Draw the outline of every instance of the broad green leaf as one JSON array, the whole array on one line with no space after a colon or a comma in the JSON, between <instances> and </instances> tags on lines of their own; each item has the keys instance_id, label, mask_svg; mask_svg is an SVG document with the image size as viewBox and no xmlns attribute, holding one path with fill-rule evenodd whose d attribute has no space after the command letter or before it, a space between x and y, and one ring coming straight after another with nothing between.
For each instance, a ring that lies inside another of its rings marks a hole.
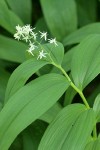
<instances>
[{"instance_id":1,"label":"broad green leaf","mask_svg":"<svg viewBox=\"0 0 100 150\"><path fill-rule=\"evenodd\" d=\"M65 36L71 32L73 32L77 27L77 17L75 1L73 0L59 0L61 1L55 0L40 0L45 19L48 26L53 36L56 36L58 40L62 40Z\"/></svg>"},{"instance_id":2,"label":"broad green leaf","mask_svg":"<svg viewBox=\"0 0 100 150\"><path fill-rule=\"evenodd\" d=\"M95 100L93 107L94 112L95 111L97 119L97 122L100 122L100 95L99 93Z\"/></svg>"},{"instance_id":3,"label":"broad green leaf","mask_svg":"<svg viewBox=\"0 0 100 150\"><path fill-rule=\"evenodd\" d=\"M6 0L8 4L12 10L14 12L22 19L24 23L30 23L31 21L32 7L32 5L31 0Z\"/></svg>"},{"instance_id":4,"label":"broad green leaf","mask_svg":"<svg viewBox=\"0 0 100 150\"><path fill-rule=\"evenodd\" d=\"M34 80L28 84L23 87L11 97L4 107L0 113L0 148L4 150L8 150L8 149L10 145L19 133L26 128L26 127L37 119L55 104L56 102L62 95L69 86L69 84L65 77L61 75L55 74L48 74Z\"/></svg>"},{"instance_id":5,"label":"broad green leaf","mask_svg":"<svg viewBox=\"0 0 100 150\"><path fill-rule=\"evenodd\" d=\"M63 45L59 42L57 42L57 46L56 46L53 44L48 43L50 44L43 44L41 48L40 46L37 50L36 48L36 54L39 48L39 52L42 48L47 54L47 56L46 60L52 63L53 62L59 65L61 65L62 61L63 61L64 53L64 49Z\"/></svg>"},{"instance_id":6,"label":"broad green leaf","mask_svg":"<svg viewBox=\"0 0 100 150\"><path fill-rule=\"evenodd\" d=\"M25 59L25 53L27 49L27 47L24 43L18 42L10 38L8 38L4 36L0 35L0 58L6 60L20 63L24 61L25 61L26 57Z\"/></svg>"},{"instance_id":7,"label":"broad green leaf","mask_svg":"<svg viewBox=\"0 0 100 150\"><path fill-rule=\"evenodd\" d=\"M81 149L84 148L90 135L92 131L92 129L94 125L94 113L92 109L88 110L86 109L84 105L80 104L73 104L64 108L51 123L48 127L40 143L38 150L58 150L66 150L64 149L71 150L75 149L79 150L83 150Z\"/></svg>"},{"instance_id":8,"label":"broad green leaf","mask_svg":"<svg viewBox=\"0 0 100 150\"><path fill-rule=\"evenodd\" d=\"M37 150L39 143L46 129L47 125L46 123L39 120L36 121L22 132L22 134L23 140L22 138L23 142L23 150Z\"/></svg>"},{"instance_id":9,"label":"broad green leaf","mask_svg":"<svg viewBox=\"0 0 100 150\"><path fill-rule=\"evenodd\" d=\"M69 35L64 38L63 42L64 46L72 44L80 43L85 37L86 39L86 36L93 34L100 34L100 23L94 23L87 25L83 27L82 27Z\"/></svg>"},{"instance_id":10,"label":"broad green leaf","mask_svg":"<svg viewBox=\"0 0 100 150\"><path fill-rule=\"evenodd\" d=\"M76 47L75 48L72 60L71 69L72 78L73 78L75 85L81 90L85 88L83 87L86 87L100 72L100 35L96 34L92 35L91 35L87 37Z\"/></svg>"},{"instance_id":11,"label":"broad green leaf","mask_svg":"<svg viewBox=\"0 0 100 150\"><path fill-rule=\"evenodd\" d=\"M16 69L12 74L10 78L7 86L5 98L5 102L14 94L22 87L23 87L26 82L29 78L30 77L39 69L45 65L49 63L48 62L40 60L34 59L35 58L31 59L30 59L21 64L20 66L16 68Z\"/></svg>"},{"instance_id":12,"label":"broad green leaf","mask_svg":"<svg viewBox=\"0 0 100 150\"><path fill-rule=\"evenodd\" d=\"M84 150L99 150L100 148L100 138L97 139L92 141L87 144Z\"/></svg>"},{"instance_id":13,"label":"broad green leaf","mask_svg":"<svg viewBox=\"0 0 100 150\"><path fill-rule=\"evenodd\" d=\"M58 103L57 103L53 106L38 119L40 119L48 123L52 123L51 122L57 115L62 109L61 105Z\"/></svg>"},{"instance_id":14,"label":"broad green leaf","mask_svg":"<svg viewBox=\"0 0 100 150\"><path fill-rule=\"evenodd\" d=\"M95 0L87 0L89 1L83 0L76 0L77 6L78 22L79 26L82 26L89 23L95 22L97 18L97 1Z\"/></svg>"},{"instance_id":15,"label":"broad green leaf","mask_svg":"<svg viewBox=\"0 0 100 150\"><path fill-rule=\"evenodd\" d=\"M8 8L4 0L0 0L0 26L1 26L11 33L14 33L15 31L15 26L19 24L22 25L23 25L23 23L20 19L15 13L8 9Z\"/></svg>"}]
</instances>

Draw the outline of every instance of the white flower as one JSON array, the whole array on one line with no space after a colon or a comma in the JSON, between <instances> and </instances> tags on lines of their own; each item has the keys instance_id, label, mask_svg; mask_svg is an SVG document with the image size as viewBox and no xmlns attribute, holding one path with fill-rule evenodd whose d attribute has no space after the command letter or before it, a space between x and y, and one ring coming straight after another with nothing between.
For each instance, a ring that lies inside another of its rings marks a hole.
<instances>
[{"instance_id":1,"label":"white flower","mask_svg":"<svg viewBox=\"0 0 100 150\"><path fill-rule=\"evenodd\" d=\"M22 27L18 25L17 27L16 25L16 29L17 31L14 35L15 39L20 40L21 40L21 36L23 36L23 32Z\"/></svg>"},{"instance_id":2,"label":"white flower","mask_svg":"<svg viewBox=\"0 0 100 150\"><path fill-rule=\"evenodd\" d=\"M35 41L37 37L37 33L33 32L31 32L31 37L32 35L31 39L33 37Z\"/></svg>"},{"instance_id":3,"label":"white flower","mask_svg":"<svg viewBox=\"0 0 100 150\"><path fill-rule=\"evenodd\" d=\"M28 42L30 38L27 34L25 37L24 35L22 39L26 41L27 42Z\"/></svg>"},{"instance_id":4,"label":"white flower","mask_svg":"<svg viewBox=\"0 0 100 150\"><path fill-rule=\"evenodd\" d=\"M23 28L23 32L25 35L29 35L29 33L31 33L33 29L32 29L30 25L27 25L23 26L22 30Z\"/></svg>"},{"instance_id":5,"label":"white flower","mask_svg":"<svg viewBox=\"0 0 100 150\"><path fill-rule=\"evenodd\" d=\"M21 36L17 33L15 33L14 36L15 39L20 40L21 38Z\"/></svg>"},{"instance_id":6,"label":"white flower","mask_svg":"<svg viewBox=\"0 0 100 150\"><path fill-rule=\"evenodd\" d=\"M56 38L52 39L48 39L49 43L54 44L56 45L54 46L58 46L56 39Z\"/></svg>"},{"instance_id":7,"label":"white flower","mask_svg":"<svg viewBox=\"0 0 100 150\"><path fill-rule=\"evenodd\" d=\"M35 46L33 42L32 44L30 40L29 47L30 45L29 49L32 51L36 48L37 48L36 44Z\"/></svg>"},{"instance_id":8,"label":"white flower","mask_svg":"<svg viewBox=\"0 0 100 150\"><path fill-rule=\"evenodd\" d=\"M37 59L42 59L44 57L45 58L47 53L44 53L43 49L42 51L39 51L39 54Z\"/></svg>"},{"instance_id":9,"label":"white flower","mask_svg":"<svg viewBox=\"0 0 100 150\"><path fill-rule=\"evenodd\" d=\"M31 49L26 50L29 52L27 53L29 53L34 56L34 55Z\"/></svg>"},{"instance_id":10,"label":"white flower","mask_svg":"<svg viewBox=\"0 0 100 150\"><path fill-rule=\"evenodd\" d=\"M47 32L41 32L39 31L41 35L40 34L40 38L44 38L46 42L47 38Z\"/></svg>"},{"instance_id":11,"label":"white flower","mask_svg":"<svg viewBox=\"0 0 100 150\"><path fill-rule=\"evenodd\" d=\"M22 27L18 25L16 27L17 32L22 32Z\"/></svg>"}]
</instances>

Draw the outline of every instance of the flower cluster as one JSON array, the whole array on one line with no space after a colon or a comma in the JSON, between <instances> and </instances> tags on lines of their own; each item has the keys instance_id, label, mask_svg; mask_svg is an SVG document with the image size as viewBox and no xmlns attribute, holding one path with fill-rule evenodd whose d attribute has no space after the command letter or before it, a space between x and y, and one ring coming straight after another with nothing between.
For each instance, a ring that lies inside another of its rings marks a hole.
<instances>
[{"instance_id":1,"label":"flower cluster","mask_svg":"<svg viewBox=\"0 0 100 150\"><path fill-rule=\"evenodd\" d=\"M41 45L41 43L42 40L46 41L51 44L55 44L53 45L58 46L56 40L56 38L52 39L48 39L47 36L47 32L43 32L39 31L38 33L35 32L35 28L33 28L29 25L22 26L22 27L18 25L17 27L16 25L16 33L14 34L14 38L18 40L19 42L19 40L23 40L28 43L29 47L29 49L27 50L30 54L34 56L34 50L38 48L39 45ZM42 50L42 45L41 47L41 52L40 50L37 58L37 59L41 59L46 57L47 54L45 50L43 48ZM37 39L38 35L41 41L40 41L39 43Z\"/></svg>"}]
</instances>

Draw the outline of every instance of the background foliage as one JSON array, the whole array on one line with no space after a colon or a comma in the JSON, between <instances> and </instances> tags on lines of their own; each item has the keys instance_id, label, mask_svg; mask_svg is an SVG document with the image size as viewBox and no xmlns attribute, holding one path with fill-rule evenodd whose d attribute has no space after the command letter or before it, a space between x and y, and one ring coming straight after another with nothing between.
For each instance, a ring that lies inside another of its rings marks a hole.
<instances>
[{"instance_id":1,"label":"background foliage","mask_svg":"<svg viewBox=\"0 0 100 150\"><path fill-rule=\"evenodd\" d=\"M0 112L0 150L53 150L74 150L92 150L90 149L99 150L100 148L100 78L100 4L100 0L39 0L0 0ZM56 37L57 40L63 44L59 44L59 48L55 47L53 53L56 63L61 64L64 69L69 75L74 83L84 94L91 108L87 109L82 103L80 96L76 92L70 85L59 69L42 60L37 60L26 53L28 46L23 42L15 41L13 35L15 32L15 26L19 24L20 25L31 24L38 31L48 31L50 37ZM96 136L93 130L95 123L97 128L97 134Z\"/></svg>"}]
</instances>

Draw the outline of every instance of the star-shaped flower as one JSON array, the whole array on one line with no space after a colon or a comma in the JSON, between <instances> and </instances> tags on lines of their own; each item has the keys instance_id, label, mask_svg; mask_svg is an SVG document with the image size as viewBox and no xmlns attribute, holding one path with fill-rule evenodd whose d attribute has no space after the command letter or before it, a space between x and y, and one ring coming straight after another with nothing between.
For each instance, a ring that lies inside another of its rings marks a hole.
<instances>
[{"instance_id":1,"label":"star-shaped flower","mask_svg":"<svg viewBox=\"0 0 100 150\"><path fill-rule=\"evenodd\" d=\"M18 42L21 38L21 36L17 33L15 33L14 36L14 38L18 40Z\"/></svg>"},{"instance_id":2,"label":"star-shaped flower","mask_svg":"<svg viewBox=\"0 0 100 150\"><path fill-rule=\"evenodd\" d=\"M30 53L33 57L34 55L31 49L26 50L29 52L27 53Z\"/></svg>"},{"instance_id":3,"label":"star-shaped flower","mask_svg":"<svg viewBox=\"0 0 100 150\"><path fill-rule=\"evenodd\" d=\"M48 39L49 43L54 44L56 45L54 46L58 46L56 39L56 38L52 39Z\"/></svg>"},{"instance_id":4,"label":"star-shaped flower","mask_svg":"<svg viewBox=\"0 0 100 150\"><path fill-rule=\"evenodd\" d=\"M33 51L36 47L37 49L37 47L38 46L34 45L35 44L30 41L29 45L29 49Z\"/></svg>"},{"instance_id":5,"label":"star-shaped flower","mask_svg":"<svg viewBox=\"0 0 100 150\"><path fill-rule=\"evenodd\" d=\"M39 51L39 54L37 59L42 59L44 57L45 58L47 53L44 53L43 49L42 51Z\"/></svg>"},{"instance_id":6,"label":"star-shaped flower","mask_svg":"<svg viewBox=\"0 0 100 150\"><path fill-rule=\"evenodd\" d=\"M40 38L44 38L45 42L47 39L47 32L41 32L39 31L41 35L40 34Z\"/></svg>"}]
</instances>

